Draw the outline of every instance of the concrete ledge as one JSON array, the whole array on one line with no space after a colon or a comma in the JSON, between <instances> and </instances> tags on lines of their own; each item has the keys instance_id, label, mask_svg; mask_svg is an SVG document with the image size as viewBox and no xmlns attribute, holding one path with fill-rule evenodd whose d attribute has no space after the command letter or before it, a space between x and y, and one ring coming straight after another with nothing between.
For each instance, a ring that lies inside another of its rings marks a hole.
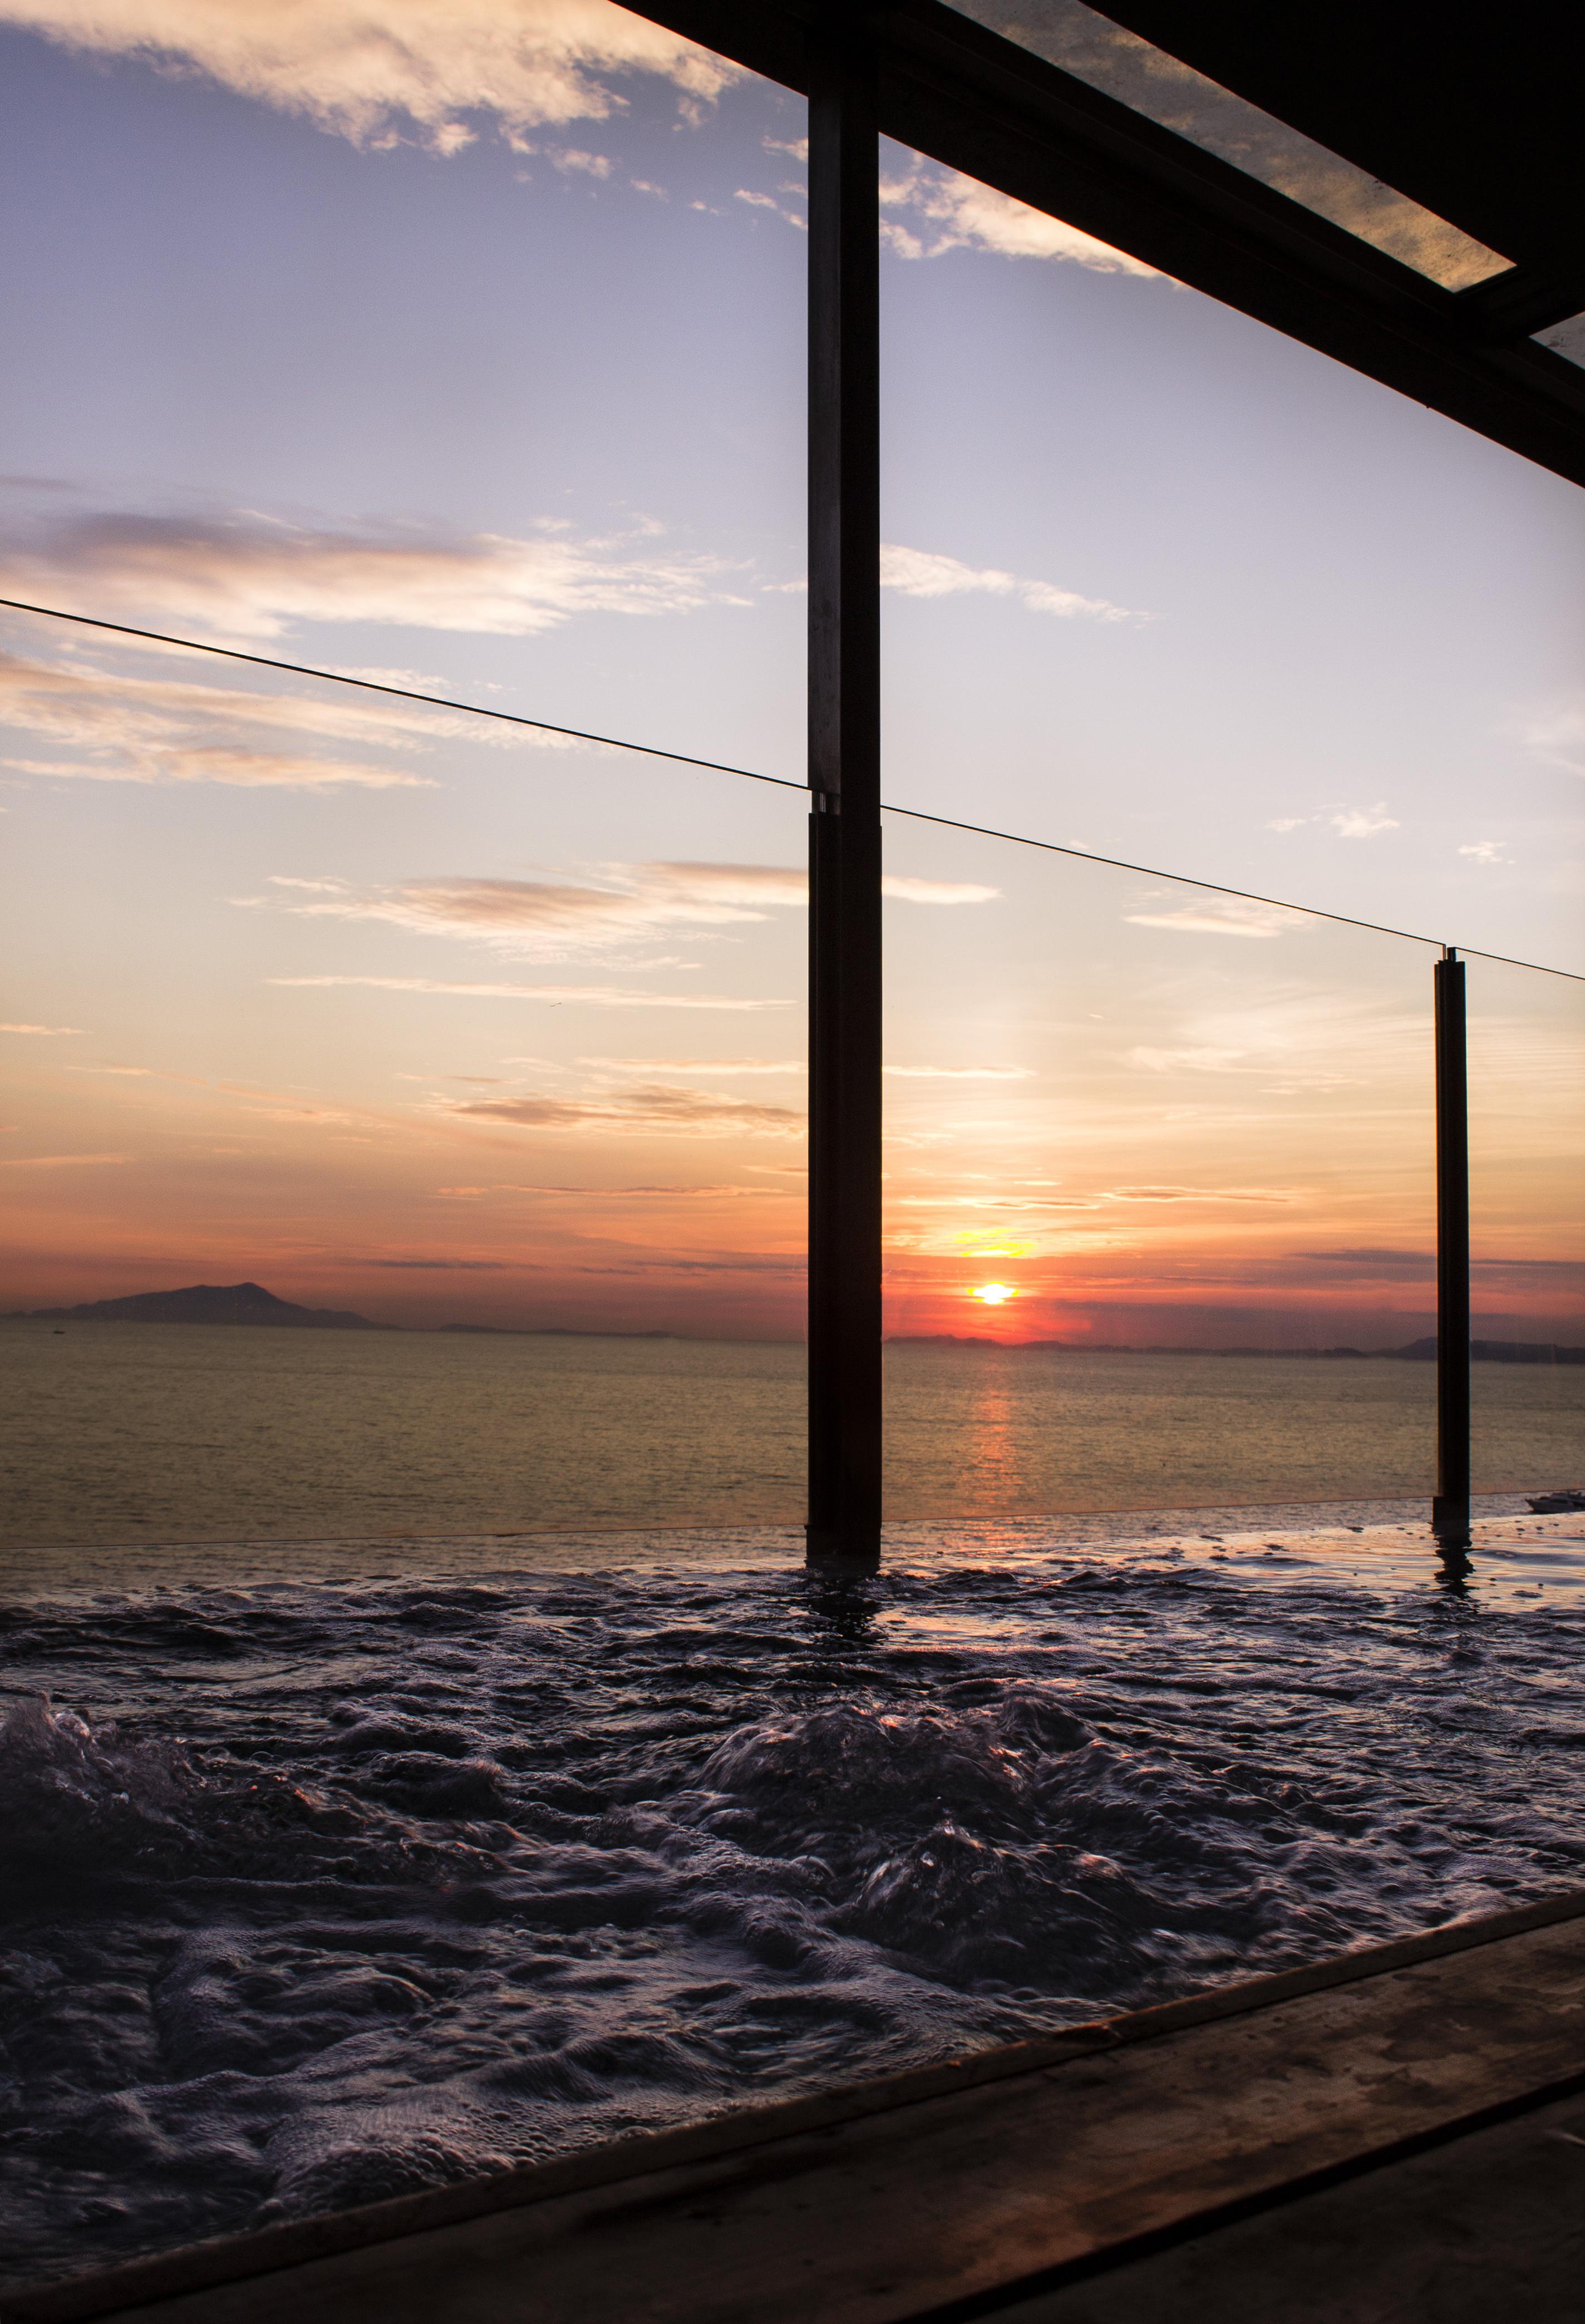
<instances>
[{"instance_id":1,"label":"concrete ledge","mask_svg":"<svg viewBox=\"0 0 1585 2324\"><path fill-rule=\"evenodd\" d=\"M1261 2210L1244 2220L1166 2244L1155 2254L1085 2273L997 2311L1004 2324L1188 2324L1188 2319L1214 2319L1218 2324L1489 2324L1495 2316L1527 2312L1541 2319L1575 2319L1585 2301L1585 2097L1526 2109L1507 2123L1451 2138L1416 2154Z\"/></svg>"},{"instance_id":2,"label":"concrete ledge","mask_svg":"<svg viewBox=\"0 0 1585 2324\"><path fill-rule=\"evenodd\" d=\"M676 2324L859 2324L985 2314L1140 2262L1151 2253L1491 2127L1585 2089L1585 1891L935 2068L864 2083L830 2097L751 2110L484 2181L223 2240L7 2298L5 2324L263 2324L291 2310L295 2324L342 2324L362 2314L396 2324L594 2324L620 2316Z\"/></svg>"}]
</instances>

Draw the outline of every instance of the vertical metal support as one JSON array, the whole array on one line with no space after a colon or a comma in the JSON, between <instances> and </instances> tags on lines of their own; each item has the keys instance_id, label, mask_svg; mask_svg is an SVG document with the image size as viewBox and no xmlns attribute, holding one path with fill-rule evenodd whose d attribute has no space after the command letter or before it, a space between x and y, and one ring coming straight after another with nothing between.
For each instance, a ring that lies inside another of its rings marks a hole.
<instances>
[{"instance_id":1,"label":"vertical metal support","mask_svg":"<svg viewBox=\"0 0 1585 2324\"><path fill-rule=\"evenodd\" d=\"M1470 1198L1465 981L1465 965L1450 947L1434 965L1438 1323L1437 1343L1438 1428L1437 1485L1433 1505L1433 1531L1443 1553L1461 1553L1470 1545L1471 1452Z\"/></svg>"},{"instance_id":2,"label":"vertical metal support","mask_svg":"<svg viewBox=\"0 0 1585 2324\"><path fill-rule=\"evenodd\" d=\"M879 1556L881 1481L880 1146L881 991L880 766L879 159L874 66L866 8L854 0L823 0L811 28L809 60L809 587L808 707L810 791L809 1559L874 1565Z\"/></svg>"}]
</instances>

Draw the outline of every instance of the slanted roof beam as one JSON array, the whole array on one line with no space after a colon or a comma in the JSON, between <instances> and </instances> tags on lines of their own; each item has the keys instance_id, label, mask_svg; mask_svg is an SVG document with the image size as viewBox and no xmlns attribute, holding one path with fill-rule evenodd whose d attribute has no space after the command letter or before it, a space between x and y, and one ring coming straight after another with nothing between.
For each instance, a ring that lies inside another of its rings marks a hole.
<instances>
[{"instance_id":1,"label":"slanted roof beam","mask_svg":"<svg viewBox=\"0 0 1585 2324\"><path fill-rule=\"evenodd\" d=\"M1450 291L1168 130L934 0L892 0L874 9L880 126L884 134L1120 249L1573 481L1585 484L1585 372L1529 339L1573 295L1574 284L1516 270L1465 292ZM806 91L808 0L641 0L639 12L784 85Z\"/></svg>"}]
</instances>

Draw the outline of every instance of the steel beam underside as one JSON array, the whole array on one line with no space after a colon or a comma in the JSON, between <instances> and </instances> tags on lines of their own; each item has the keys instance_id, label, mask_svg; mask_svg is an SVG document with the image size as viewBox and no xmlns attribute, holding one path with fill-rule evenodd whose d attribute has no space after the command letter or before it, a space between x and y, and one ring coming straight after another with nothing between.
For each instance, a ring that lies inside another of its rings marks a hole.
<instances>
[{"instance_id":1,"label":"steel beam underside","mask_svg":"<svg viewBox=\"0 0 1585 2324\"><path fill-rule=\"evenodd\" d=\"M1078 228L1576 483L1585 484L1585 372L1528 338L1547 293L1520 271L1463 292L1450 292L1211 154L934 0L895 0L869 13L855 0L850 14L871 23L875 42L877 123L881 133ZM640 0L637 12L784 86L807 94L809 27L821 14L821 0Z\"/></svg>"}]
</instances>

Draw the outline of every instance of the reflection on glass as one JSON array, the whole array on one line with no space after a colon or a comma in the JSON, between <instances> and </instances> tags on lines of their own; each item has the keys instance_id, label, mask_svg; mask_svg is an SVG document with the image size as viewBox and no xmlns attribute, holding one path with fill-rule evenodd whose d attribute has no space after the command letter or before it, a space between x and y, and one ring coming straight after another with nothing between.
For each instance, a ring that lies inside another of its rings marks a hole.
<instances>
[{"instance_id":1,"label":"reflection on glass","mask_svg":"<svg viewBox=\"0 0 1585 2324\"><path fill-rule=\"evenodd\" d=\"M1473 1469L1475 1490L1544 1493L1585 1487L1585 994L1576 981L1477 958L1467 963L1471 1209Z\"/></svg>"},{"instance_id":2,"label":"reflection on glass","mask_svg":"<svg viewBox=\"0 0 1585 2324\"><path fill-rule=\"evenodd\" d=\"M106 1546L94 1572L129 1575L108 1545L504 1534L546 1526L797 1519L802 1499L804 804L802 794L563 744L491 720L9 615L0 644L10 797L6 1309L58 1310L153 1295L144 1321L52 1316L3 1326L16 1480L8 1537L48 1561L66 1544Z\"/></svg>"},{"instance_id":3,"label":"reflection on glass","mask_svg":"<svg viewBox=\"0 0 1585 2324\"><path fill-rule=\"evenodd\" d=\"M1433 1452L1433 1372L1412 1357L1434 1331L1434 1206L1429 947L892 815L888 817L887 1182L889 1514L925 1517L1273 1501L1428 1491Z\"/></svg>"},{"instance_id":4,"label":"reflection on glass","mask_svg":"<svg viewBox=\"0 0 1585 2324\"><path fill-rule=\"evenodd\" d=\"M1466 289L1505 271L1511 262L1359 169L1078 0L950 0L959 12L1199 146L1448 289Z\"/></svg>"}]
</instances>

